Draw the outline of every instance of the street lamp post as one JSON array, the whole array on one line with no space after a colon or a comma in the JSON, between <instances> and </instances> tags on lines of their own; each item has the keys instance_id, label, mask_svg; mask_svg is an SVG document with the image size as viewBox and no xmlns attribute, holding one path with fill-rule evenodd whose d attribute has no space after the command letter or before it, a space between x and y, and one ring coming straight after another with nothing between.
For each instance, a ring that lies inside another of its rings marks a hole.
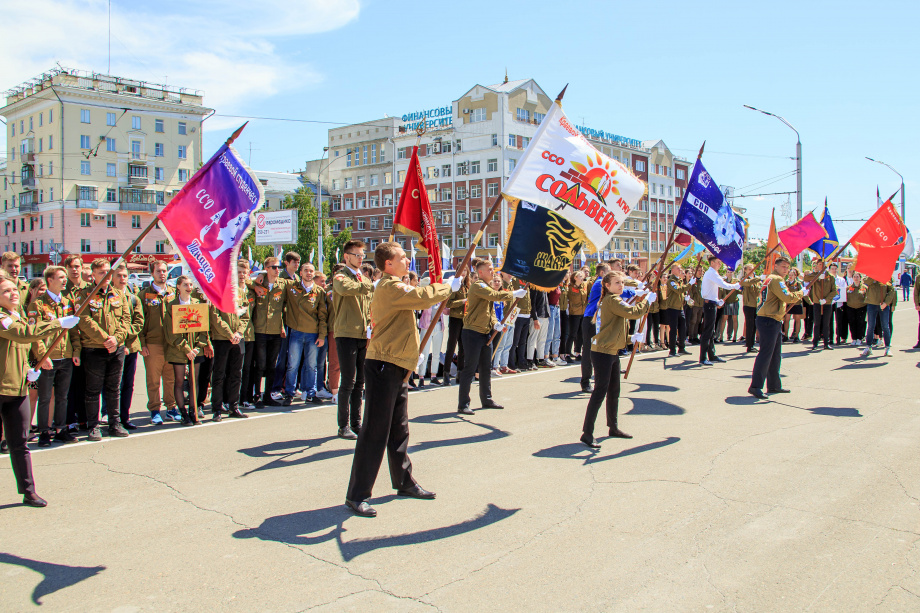
<instances>
[{"instance_id":1,"label":"street lamp post","mask_svg":"<svg viewBox=\"0 0 920 613\"><path fill-rule=\"evenodd\" d=\"M325 146L320 161L320 169L318 173L318 229L318 241L317 245L318 255L318 263L317 270L324 271L323 265L324 255L323 246L323 233L324 235L323 220L322 193L322 162L330 148Z\"/></svg>"},{"instance_id":2,"label":"street lamp post","mask_svg":"<svg viewBox=\"0 0 920 613\"><path fill-rule=\"evenodd\" d=\"M796 151L797 175L797 187L796 191L797 199L797 219L801 219L803 212L802 174L802 148L800 136L798 132L787 120L780 116L745 104L744 107L776 118L782 122L796 133L797 137Z\"/></svg>"},{"instance_id":3,"label":"street lamp post","mask_svg":"<svg viewBox=\"0 0 920 613\"><path fill-rule=\"evenodd\" d=\"M901 213L902 221L906 221L905 196L905 190L904 177L898 171L888 164L882 161L866 156L866 159L873 162L878 163L887 167L900 177L901 181L900 193L901 195Z\"/></svg>"}]
</instances>

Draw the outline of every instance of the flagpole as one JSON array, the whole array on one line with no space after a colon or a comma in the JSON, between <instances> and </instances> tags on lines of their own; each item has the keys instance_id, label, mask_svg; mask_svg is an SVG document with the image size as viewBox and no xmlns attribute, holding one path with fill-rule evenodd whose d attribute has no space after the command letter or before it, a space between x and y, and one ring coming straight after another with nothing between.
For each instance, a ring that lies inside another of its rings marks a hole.
<instances>
[{"instance_id":1,"label":"flagpole","mask_svg":"<svg viewBox=\"0 0 920 613\"><path fill-rule=\"evenodd\" d=\"M469 264L476 245L482 237L489 223L501 204L503 196L499 193L483 220L479 229L471 242L470 246L461 263L456 270L455 274L456 278L462 276ZM435 325L439 322L444 311L447 305L447 300L443 300L440 304L435 316L432 319L420 343L419 347L424 348L433 333ZM408 372L404 378L404 382L408 381L411 376L414 372L414 368Z\"/></svg>"},{"instance_id":2,"label":"flagpole","mask_svg":"<svg viewBox=\"0 0 920 613\"><path fill-rule=\"evenodd\" d=\"M135 239L124 253L110 266L110 270L94 287L83 303L74 311L74 316L79 317L83 314L100 289L109 281L118 266L125 261L133 251L141 242L157 225L159 218L159 213L151 222ZM61 342L68 330L61 330L36 363L40 366ZM248 123L248 121L231 134L225 143L226 147L233 143ZM203 171L213 163L214 157L195 174Z\"/></svg>"}]
</instances>

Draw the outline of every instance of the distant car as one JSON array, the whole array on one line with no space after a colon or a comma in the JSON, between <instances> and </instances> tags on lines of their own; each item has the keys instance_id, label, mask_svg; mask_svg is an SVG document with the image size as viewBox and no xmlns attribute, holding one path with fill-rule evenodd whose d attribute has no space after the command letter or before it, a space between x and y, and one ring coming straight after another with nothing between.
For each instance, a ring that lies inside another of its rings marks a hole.
<instances>
[{"instance_id":1,"label":"distant car","mask_svg":"<svg viewBox=\"0 0 920 613\"><path fill-rule=\"evenodd\" d=\"M442 279L446 279L451 277L456 274L456 270L442 270ZM429 276L429 272L427 269L420 275L420 279L427 279Z\"/></svg>"},{"instance_id":2,"label":"distant car","mask_svg":"<svg viewBox=\"0 0 920 613\"><path fill-rule=\"evenodd\" d=\"M179 276L183 275L183 264L173 264L168 266L167 281L167 285L174 287L176 286L176 281Z\"/></svg>"},{"instance_id":3,"label":"distant car","mask_svg":"<svg viewBox=\"0 0 920 613\"><path fill-rule=\"evenodd\" d=\"M136 292L139 288L147 285L153 281L152 275L148 273L131 273L128 278L128 285Z\"/></svg>"}]
</instances>

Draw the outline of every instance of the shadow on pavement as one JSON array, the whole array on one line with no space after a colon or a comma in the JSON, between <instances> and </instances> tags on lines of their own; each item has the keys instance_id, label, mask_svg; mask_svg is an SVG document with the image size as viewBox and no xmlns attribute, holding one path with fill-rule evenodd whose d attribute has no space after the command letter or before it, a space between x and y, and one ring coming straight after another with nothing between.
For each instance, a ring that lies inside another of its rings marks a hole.
<instances>
[{"instance_id":1,"label":"shadow on pavement","mask_svg":"<svg viewBox=\"0 0 920 613\"><path fill-rule=\"evenodd\" d=\"M629 398L633 404L633 408L625 414L632 415L656 415L661 416L680 415L685 414L686 410L677 405L668 402L650 398Z\"/></svg>"},{"instance_id":2,"label":"shadow on pavement","mask_svg":"<svg viewBox=\"0 0 920 613\"><path fill-rule=\"evenodd\" d=\"M279 441L256 447L241 449L237 451L252 458L273 458L270 462L252 470L243 473L241 477L265 470L288 467L340 457L353 454L353 449L349 448L328 449L311 455L301 455L306 452L320 447L325 443L336 440L336 436L329 436L313 439L303 440Z\"/></svg>"},{"instance_id":3,"label":"shadow on pavement","mask_svg":"<svg viewBox=\"0 0 920 613\"><path fill-rule=\"evenodd\" d=\"M510 517L521 509L503 509L490 503L482 513L468 520L447 526L411 533L345 541L343 537L347 531L343 524L353 516L344 505L299 512L267 518L258 528L236 531L233 536L239 539L255 538L298 546L309 546L331 541L336 542L342 557L347 562L367 552L385 548L414 545L443 539L475 531ZM393 500L396 496L390 495L372 501L375 505Z\"/></svg>"},{"instance_id":4,"label":"shadow on pavement","mask_svg":"<svg viewBox=\"0 0 920 613\"><path fill-rule=\"evenodd\" d=\"M853 408L833 407L819 407L817 408L805 409L816 415L820 415L838 417L862 417L862 416L858 409Z\"/></svg>"},{"instance_id":5,"label":"shadow on pavement","mask_svg":"<svg viewBox=\"0 0 920 613\"><path fill-rule=\"evenodd\" d=\"M580 390L576 391L569 392L563 393L556 393L547 395L545 398L553 400L568 400L573 399L579 397L583 397L587 398L589 395Z\"/></svg>"},{"instance_id":6,"label":"shadow on pavement","mask_svg":"<svg viewBox=\"0 0 920 613\"><path fill-rule=\"evenodd\" d=\"M658 392L662 393L669 392L677 392L678 388L673 386L647 383L638 383L634 393L653 392Z\"/></svg>"},{"instance_id":7,"label":"shadow on pavement","mask_svg":"<svg viewBox=\"0 0 920 613\"><path fill-rule=\"evenodd\" d=\"M877 359L865 358L861 357L845 358L842 360L847 363L832 370L860 369L869 368L873 368L885 365L888 362Z\"/></svg>"},{"instance_id":8,"label":"shadow on pavement","mask_svg":"<svg viewBox=\"0 0 920 613\"><path fill-rule=\"evenodd\" d=\"M730 396L725 399L726 404L740 406L747 406L757 404L761 404L769 401L762 401L749 395L744 396Z\"/></svg>"},{"instance_id":9,"label":"shadow on pavement","mask_svg":"<svg viewBox=\"0 0 920 613\"><path fill-rule=\"evenodd\" d=\"M0 563L24 567L42 575L43 579L33 590L32 599L35 604L41 605L41 598L45 596L74 585L98 574L107 568L105 566L85 567L64 565L38 561L0 552ZM7 601L7 606L11 605Z\"/></svg>"},{"instance_id":10,"label":"shadow on pavement","mask_svg":"<svg viewBox=\"0 0 920 613\"><path fill-rule=\"evenodd\" d=\"M617 453L606 456L598 456L598 451L590 449L582 443L570 443L559 445L541 450L531 454L535 457L559 459L571 459L582 460L584 465L625 457L671 445L679 441L680 437L669 437L660 441L654 442L623 450Z\"/></svg>"}]
</instances>

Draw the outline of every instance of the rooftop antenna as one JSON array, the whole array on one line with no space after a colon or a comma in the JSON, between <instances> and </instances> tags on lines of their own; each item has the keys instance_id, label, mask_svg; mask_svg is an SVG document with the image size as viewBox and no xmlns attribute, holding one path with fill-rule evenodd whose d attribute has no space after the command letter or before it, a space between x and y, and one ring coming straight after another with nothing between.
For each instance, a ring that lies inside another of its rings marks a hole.
<instances>
[{"instance_id":1,"label":"rooftop antenna","mask_svg":"<svg viewBox=\"0 0 920 613\"><path fill-rule=\"evenodd\" d=\"M508 75L507 67L506 66L505 72L504 83L506 84L509 82Z\"/></svg>"}]
</instances>

